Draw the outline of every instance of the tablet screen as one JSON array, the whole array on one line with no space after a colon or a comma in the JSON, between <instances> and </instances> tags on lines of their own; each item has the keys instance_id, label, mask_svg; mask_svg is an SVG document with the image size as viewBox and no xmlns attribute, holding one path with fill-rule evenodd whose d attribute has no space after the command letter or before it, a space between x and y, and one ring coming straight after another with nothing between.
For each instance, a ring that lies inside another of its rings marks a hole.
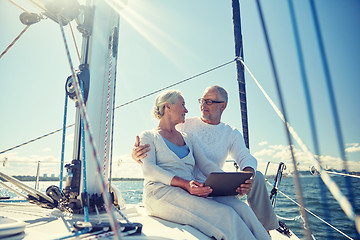
<instances>
[{"instance_id":1,"label":"tablet screen","mask_svg":"<svg viewBox=\"0 0 360 240\"><path fill-rule=\"evenodd\" d=\"M220 196L237 195L236 188L240 186L242 184L253 175L252 174L251 172L247 172L241 171L243 172L216 172L210 173L204 184L204 186L210 186L213 190L213 191L209 196L209 197L214 196Z\"/></svg>"}]
</instances>

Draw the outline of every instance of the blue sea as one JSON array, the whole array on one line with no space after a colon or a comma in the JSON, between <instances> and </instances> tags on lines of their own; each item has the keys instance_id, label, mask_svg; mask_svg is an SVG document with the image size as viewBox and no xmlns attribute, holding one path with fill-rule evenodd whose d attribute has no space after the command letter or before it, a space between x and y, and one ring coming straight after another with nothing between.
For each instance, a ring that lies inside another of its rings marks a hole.
<instances>
[{"instance_id":1,"label":"blue sea","mask_svg":"<svg viewBox=\"0 0 360 240\"><path fill-rule=\"evenodd\" d=\"M312 234L317 240L332 239L360 239L355 229L353 222L349 220L337 202L332 196L325 186L321 187L319 184L319 176L301 176L300 181L306 209L315 215L313 215L307 212L307 216ZM303 221L300 217L299 208L295 203L287 198L288 197L297 202L293 178L291 177L282 178L279 188L286 196L279 193L276 202L275 211L282 221L301 239L305 239L304 236ZM122 181L113 183L122 191L122 194L128 203L139 203L142 199L142 191L143 181ZM352 186L351 191L353 195L358 215L360 212L360 178L349 178ZM347 194L347 183L344 176L331 176L345 195ZM317 218L321 218L346 235L342 234L330 227L325 223ZM273 183L274 179L268 179L269 183ZM269 184L269 194L272 187ZM283 221L281 218L287 219ZM327 201L327 204L322 203Z\"/></svg>"},{"instance_id":2,"label":"blue sea","mask_svg":"<svg viewBox=\"0 0 360 240\"><path fill-rule=\"evenodd\" d=\"M302 176L300 179L304 198L305 206L312 214L307 212L307 216L312 234L315 238L320 240L325 239L360 239L359 235L356 232L353 222L349 220L335 199L331 195L326 187L321 188L319 184L319 176ZM286 197L279 193L276 201L275 212L280 218L300 239L304 239L303 221L300 217L299 208L293 201L298 202L296 195L292 177L287 177L282 179L279 190L288 196ZM143 180L125 180L123 181L114 181L113 183L122 193L123 197L127 203L138 203L142 201ZM359 215L360 211L360 178L350 178L350 182L352 186L351 191L355 205L356 210ZM337 184L344 194L348 194L347 186L349 185L343 176L332 176L332 178ZM41 182L39 190L44 191L50 185L59 183L51 182ZM0 187L0 196L15 196L1 187ZM336 230L317 218L320 218L332 225ZM34 182L28 182L29 186L34 186ZM273 183L273 179L269 179L269 183ZM269 184L269 193L272 188ZM343 234L339 233L340 230Z\"/></svg>"}]
</instances>

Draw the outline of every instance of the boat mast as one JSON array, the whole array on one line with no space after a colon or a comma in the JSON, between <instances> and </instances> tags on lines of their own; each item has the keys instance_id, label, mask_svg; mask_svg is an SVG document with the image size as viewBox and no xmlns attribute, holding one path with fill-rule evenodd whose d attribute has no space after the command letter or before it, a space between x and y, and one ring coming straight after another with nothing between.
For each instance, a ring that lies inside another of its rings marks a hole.
<instances>
[{"instance_id":1,"label":"boat mast","mask_svg":"<svg viewBox=\"0 0 360 240\"><path fill-rule=\"evenodd\" d=\"M241 28L240 7L239 0L232 0L233 21L234 31L235 51L235 55L237 59L236 64L237 74L237 78L239 93L241 112L243 135L246 147L249 149L249 139L248 124L247 109L246 92L244 72L244 67L241 63L239 58L243 59L243 52L242 39Z\"/></svg>"}]
</instances>

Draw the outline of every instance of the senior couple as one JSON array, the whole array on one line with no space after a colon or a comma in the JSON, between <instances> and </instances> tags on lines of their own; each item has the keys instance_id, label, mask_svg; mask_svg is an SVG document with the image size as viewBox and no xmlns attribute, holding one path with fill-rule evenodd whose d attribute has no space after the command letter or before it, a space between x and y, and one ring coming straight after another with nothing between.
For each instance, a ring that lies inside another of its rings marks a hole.
<instances>
[{"instance_id":1,"label":"senior couple","mask_svg":"<svg viewBox=\"0 0 360 240\"><path fill-rule=\"evenodd\" d=\"M155 129L144 131L136 140L132 155L137 162L142 164L142 169L145 181L143 200L148 214L154 216L182 224L191 225L210 237L217 239L271 239L267 231L278 228L278 222L270 203L263 175L256 170L257 162L245 146L241 133L227 124L221 122L221 116L227 105L228 98L226 90L218 86L211 86L206 89L203 95L199 100L202 116L188 119L184 119L187 111L181 92L174 90L164 91L156 97L153 113L160 122ZM212 172L220 172L228 154L237 162L241 170L253 172L254 178L248 180L236 189L239 195L247 194L248 206L236 196L207 197L213 191L210 187L202 185L207 175Z\"/></svg>"}]
</instances>

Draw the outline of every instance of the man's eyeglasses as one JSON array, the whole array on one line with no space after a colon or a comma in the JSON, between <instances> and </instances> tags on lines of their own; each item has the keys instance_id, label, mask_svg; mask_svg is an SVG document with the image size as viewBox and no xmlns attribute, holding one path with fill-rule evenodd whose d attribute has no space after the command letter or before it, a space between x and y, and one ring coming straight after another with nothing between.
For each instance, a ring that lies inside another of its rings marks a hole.
<instances>
[{"instance_id":1,"label":"man's eyeglasses","mask_svg":"<svg viewBox=\"0 0 360 240\"><path fill-rule=\"evenodd\" d=\"M217 101L209 99L199 98L198 101L200 104L206 103L206 105L212 105L214 103L224 103L224 101Z\"/></svg>"}]
</instances>

